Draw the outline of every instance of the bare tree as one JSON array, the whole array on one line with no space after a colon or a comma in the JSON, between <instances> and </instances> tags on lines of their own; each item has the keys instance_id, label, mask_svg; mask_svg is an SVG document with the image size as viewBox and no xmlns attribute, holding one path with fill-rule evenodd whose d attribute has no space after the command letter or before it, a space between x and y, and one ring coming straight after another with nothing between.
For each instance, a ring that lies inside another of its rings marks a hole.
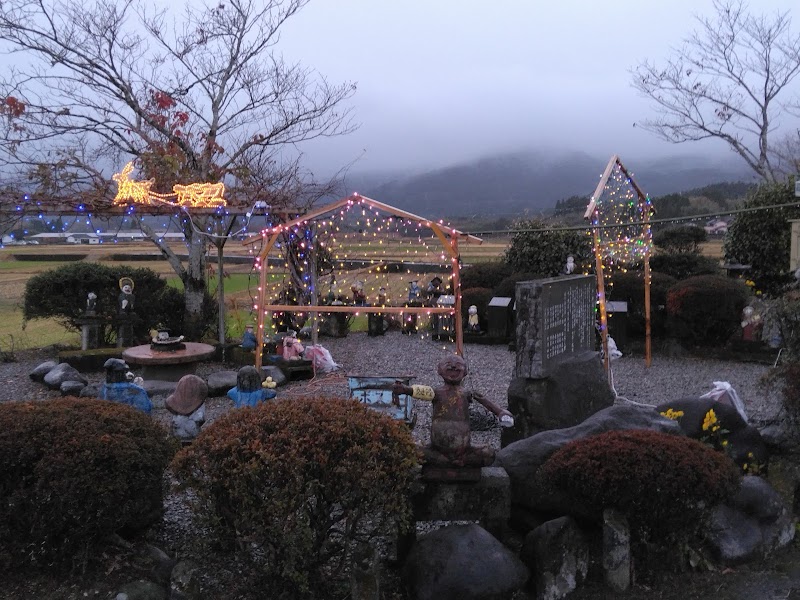
<instances>
[{"instance_id":1,"label":"bare tree","mask_svg":"<svg viewBox=\"0 0 800 600\"><path fill-rule=\"evenodd\" d=\"M99 198L110 199L109 174L133 157L144 178L155 178L154 191L170 191L175 183L225 181L230 197L244 205L262 199L273 205L292 201L286 191L297 187L301 172L296 161L287 157L299 143L322 136L342 135L352 130L350 109L345 105L356 89L352 83L333 85L307 68L286 62L276 50L280 28L309 0L228 0L200 6L188 1L180 18L168 10L153 10L142 0L4 0L0 5L0 41L14 58L0 77L0 91L3 143L0 149L0 170L17 174L20 180L37 183L41 192L60 197L91 191ZM185 288L187 333L198 332L206 287L206 256L211 234L228 228L184 212L179 218L189 256L185 264L165 242L144 227L181 279Z\"/></svg>"},{"instance_id":2,"label":"bare tree","mask_svg":"<svg viewBox=\"0 0 800 600\"><path fill-rule=\"evenodd\" d=\"M791 98L793 82L800 72L800 35L792 33L789 13L777 13L771 16L752 15L741 1L715 0L715 18L698 17L699 29L692 33L662 66L647 61L632 70L633 86L656 105L658 117L637 123L665 140L676 143L713 138L722 140L743 159L758 176L767 181L774 181L781 172L775 162L772 136L779 129L781 116Z\"/></svg>"}]
</instances>

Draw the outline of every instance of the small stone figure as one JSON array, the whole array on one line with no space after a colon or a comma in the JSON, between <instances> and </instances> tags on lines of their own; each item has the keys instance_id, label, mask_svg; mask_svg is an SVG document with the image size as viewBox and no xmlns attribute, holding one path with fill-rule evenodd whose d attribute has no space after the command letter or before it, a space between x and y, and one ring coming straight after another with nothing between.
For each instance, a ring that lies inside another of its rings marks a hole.
<instances>
[{"instance_id":1,"label":"small stone figure","mask_svg":"<svg viewBox=\"0 0 800 600\"><path fill-rule=\"evenodd\" d=\"M760 314L758 314L753 306L746 306L743 310L741 323L743 340L748 341L756 341L760 340L763 325Z\"/></svg>"},{"instance_id":2,"label":"small stone figure","mask_svg":"<svg viewBox=\"0 0 800 600\"><path fill-rule=\"evenodd\" d=\"M464 390L461 384L467 373L467 365L463 358L452 354L438 363L438 372L444 381L444 385L437 388L417 385L408 386L399 381L394 384L392 389L393 393L410 395L417 399L432 401L431 443L423 449L426 466L437 468L470 468L475 469L492 464L494 457L494 450L489 447L471 445L469 418L469 403L473 400L477 401L499 418L502 426L512 426L514 421L513 416L509 411L502 409L478 392Z\"/></svg>"},{"instance_id":3,"label":"small stone figure","mask_svg":"<svg viewBox=\"0 0 800 600\"><path fill-rule=\"evenodd\" d=\"M359 280L357 280L352 284L351 289L353 296L353 304L356 306L365 306L366 302L366 296L363 290L364 282Z\"/></svg>"},{"instance_id":4,"label":"small stone figure","mask_svg":"<svg viewBox=\"0 0 800 600\"><path fill-rule=\"evenodd\" d=\"M441 286L442 282L441 278L437 276L434 276L429 283L426 289L426 295L429 301L434 305L438 299L442 294Z\"/></svg>"},{"instance_id":5,"label":"small stone figure","mask_svg":"<svg viewBox=\"0 0 800 600\"><path fill-rule=\"evenodd\" d=\"M256 337L254 333L254 329L252 325L247 325L244 332L241 345L242 348L249 351L255 350L257 343Z\"/></svg>"},{"instance_id":6,"label":"small stone figure","mask_svg":"<svg viewBox=\"0 0 800 600\"><path fill-rule=\"evenodd\" d=\"M205 403L208 393L208 387L204 379L190 373L179 380L173 394L169 395L165 402L165 406L169 412L173 414L171 431L173 435L184 441L190 441L197 436L205 420Z\"/></svg>"},{"instance_id":7,"label":"small stone figure","mask_svg":"<svg viewBox=\"0 0 800 600\"><path fill-rule=\"evenodd\" d=\"M380 306L386 306L387 304L387 299L386 288L384 287L380 287L379 290L377 298L377 304Z\"/></svg>"},{"instance_id":8,"label":"small stone figure","mask_svg":"<svg viewBox=\"0 0 800 600\"><path fill-rule=\"evenodd\" d=\"M135 295L133 294L134 284L133 280L129 277L122 277L119 281L119 286L121 290L118 299L118 308L120 314L131 314L134 310Z\"/></svg>"},{"instance_id":9,"label":"small stone figure","mask_svg":"<svg viewBox=\"0 0 800 600\"><path fill-rule=\"evenodd\" d=\"M110 358L103 364L106 371L106 381L101 388L98 398L127 404L148 414L152 411L152 404L146 390L138 385L128 381L129 366L122 359Z\"/></svg>"},{"instance_id":10,"label":"small stone figure","mask_svg":"<svg viewBox=\"0 0 800 600\"><path fill-rule=\"evenodd\" d=\"M575 264L573 255L568 255L566 260L566 264L564 268L564 274L568 275L573 273L575 269Z\"/></svg>"},{"instance_id":11,"label":"small stone figure","mask_svg":"<svg viewBox=\"0 0 800 600\"><path fill-rule=\"evenodd\" d=\"M89 292L87 296L86 307L85 314L89 316L95 315L96 311L96 307L97 295L93 292Z\"/></svg>"},{"instance_id":12,"label":"small stone figure","mask_svg":"<svg viewBox=\"0 0 800 600\"><path fill-rule=\"evenodd\" d=\"M282 356L284 360L298 360L302 358L302 353L304 352L304 348L297 338L296 332L292 330L289 330L283 339L282 344Z\"/></svg>"},{"instance_id":13,"label":"small stone figure","mask_svg":"<svg viewBox=\"0 0 800 600\"><path fill-rule=\"evenodd\" d=\"M259 403L276 397L276 392L272 389L262 387L261 375L255 367L251 366L245 366L238 371L237 378L237 386L231 389L227 392L227 396L233 401L236 408L249 407L255 406Z\"/></svg>"},{"instance_id":14,"label":"small stone figure","mask_svg":"<svg viewBox=\"0 0 800 600\"><path fill-rule=\"evenodd\" d=\"M481 329L480 328L477 305L471 305L468 309L468 331L472 333L480 333Z\"/></svg>"},{"instance_id":15,"label":"small stone figure","mask_svg":"<svg viewBox=\"0 0 800 600\"><path fill-rule=\"evenodd\" d=\"M414 279L409 282L408 295L408 302L415 302L419 300L420 293L420 289L418 285L418 280Z\"/></svg>"}]
</instances>

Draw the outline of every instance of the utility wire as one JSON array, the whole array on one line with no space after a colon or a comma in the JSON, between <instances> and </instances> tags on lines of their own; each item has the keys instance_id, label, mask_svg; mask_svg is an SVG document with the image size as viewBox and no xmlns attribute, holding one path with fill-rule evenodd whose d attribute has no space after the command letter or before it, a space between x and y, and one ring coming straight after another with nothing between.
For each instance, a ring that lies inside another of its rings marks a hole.
<instances>
[{"instance_id":1,"label":"utility wire","mask_svg":"<svg viewBox=\"0 0 800 600\"><path fill-rule=\"evenodd\" d=\"M583 231L591 229L608 229L644 225L643 221L603 225L594 225L588 224L584 225L540 228L522 229L489 230L464 232L466 234L478 236L482 235L528 233L539 232L578 231ZM794 202L765 206L744 208L727 211L701 214L679 217L649 220L647 224L674 223L723 216L727 216L760 211L800 206L800 199Z\"/></svg>"}]
</instances>

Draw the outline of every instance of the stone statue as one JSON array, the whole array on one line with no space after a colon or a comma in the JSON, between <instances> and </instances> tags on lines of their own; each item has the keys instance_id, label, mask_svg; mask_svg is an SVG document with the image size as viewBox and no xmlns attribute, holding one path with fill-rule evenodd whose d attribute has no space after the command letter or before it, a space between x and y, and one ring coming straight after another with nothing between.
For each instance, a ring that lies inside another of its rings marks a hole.
<instances>
[{"instance_id":1,"label":"stone statue","mask_svg":"<svg viewBox=\"0 0 800 600\"><path fill-rule=\"evenodd\" d=\"M441 278L435 275L428 284L426 290L426 296L430 303L435 304L438 299L442 294L441 286L442 282Z\"/></svg>"},{"instance_id":2,"label":"stone statue","mask_svg":"<svg viewBox=\"0 0 800 600\"><path fill-rule=\"evenodd\" d=\"M353 304L356 306L364 306L366 303L366 296L363 290L364 282L359 280L357 280L352 284L351 289L353 296Z\"/></svg>"},{"instance_id":3,"label":"stone statue","mask_svg":"<svg viewBox=\"0 0 800 600\"><path fill-rule=\"evenodd\" d=\"M208 388L204 379L190 373L179 380L173 393L166 398L165 407L173 415L172 420L171 433L183 441L190 441L198 435L205 420L205 403L208 393Z\"/></svg>"},{"instance_id":4,"label":"stone statue","mask_svg":"<svg viewBox=\"0 0 800 600\"><path fill-rule=\"evenodd\" d=\"M420 294L420 289L418 285L418 280L414 279L409 282L408 295L408 301L413 302L418 301Z\"/></svg>"},{"instance_id":5,"label":"stone statue","mask_svg":"<svg viewBox=\"0 0 800 600\"><path fill-rule=\"evenodd\" d=\"M387 304L387 297L386 288L384 287L380 287L379 290L377 298L377 304L381 306L386 306Z\"/></svg>"},{"instance_id":6,"label":"stone statue","mask_svg":"<svg viewBox=\"0 0 800 600\"><path fill-rule=\"evenodd\" d=\"M254 330L252 325L247 325L242 339L241 347L246 350L255 350L257 344L257 340L255 335Z\"/></svg>"},{"instance_id":7,"label":"stone statue","mask_svg":"<svg viewBox=\"0 0 800 600\"><path fill-rule=\"evenodd\" d=\"M129 277L122 277L119 281L119 286L121 290L118 299L118 310L120 314L131 314L134 310L135 295L133 294L134 284L133 280Z\"/></svg>"},{"instance_id":8,"label":"stone statue","mask_svg":"<svg viewBox=\"0 0 800 600\"><path fill-rule=\"evenodd\" d=\"M426 466L445 468L478 468L492 464L494 457L494 450L484 446L473 446L471 442L469 418L469 403L474 400L481 404L499 418L502 426L512 426L514 421L513 416L510 412L501 408L478 392L465 390L461 384L467 373L467 364L461 356L452 355L440 360L437 369L445 384L436 388L418 385L408 386L399 381L394 384L392 390L394 394L406 394L420 400L432 401L431 439L430 444L423 449Z\"/></svg>"},{"instance_id":9,"label":"stone statue","mask_svg":"<svg viewBox=\"0 0 800 600\"><path fill-rule=\"evenodd\" d=\"M470 305L468 309L468 331L472 333L480 333L480 327L478 314L478 310L476 305Z\"/></svg>"},{"instance_id":10,"label":"stone statue","mask_svg":"<svg viewBox=\"0 0 800 600\"><path fill-rule=\"evenodd\" d=\"M239 369L237 376L237 386L231 389L227 393L227 397L233 400L235 408L250 407L256 406L259 403L269 399L275 398L277 394L273 389L262 387L262 382L260 373L254 366L246 366Z\"/></svg>"},{"instance_id":11,"label":"stone statue","mask_svg":"<svg viewBox=\"0 0 800 600\"><path fill-rule=\"evenodd\" d=\"M96 307L97 295L93 292L89 292L87 296L86 307L86 311L85 311L87 315L94 315L96 311Z\"/></svg>"},{"instance_id":12,"label":"stone statue","mask_svg":"<svg viewBox=\"0 0 800 600\"><path fill-rule=\"evenodd\" d=\"M564 274L568 275L573 273L575 269L575 264L573 255L568 255L566 260L566 264L564 268Z\"/></svg>"},{"instance_id":13,"label":"stone statue","mask_svg":"<svg viewBox=\"0 0 800 600\"><path fill-rule=\"evenodd\" d=\"M122 359L110 358L103 364L106 371L106 381L101 388L98 398L127 404L148 414L152 411L152 404L146 390L142 387L128 381L129 366Z\"/></svg>"},{"instance_id":14,"label":"stone statue","mask_svg":"<svg viewBox=\"0 0 800 600\"><path fill-rule=\"evenodd\" d=\"M302 358L302 353L304 352L304 348L297 338L296 332L289 330L283 339L282 344L282 356L284 360L298 360Z\"/></svg>"}]
</instances>

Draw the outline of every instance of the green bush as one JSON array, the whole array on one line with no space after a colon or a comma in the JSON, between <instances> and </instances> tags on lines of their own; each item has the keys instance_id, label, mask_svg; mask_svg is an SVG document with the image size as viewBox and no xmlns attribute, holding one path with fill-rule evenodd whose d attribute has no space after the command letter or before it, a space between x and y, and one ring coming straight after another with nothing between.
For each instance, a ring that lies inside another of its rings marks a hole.
<instances>
[{"instance_id":1,"label":"green bush","mask_svg":"<svg viewBox=\"0 0 800 600\"><path fill-rule=\"evenodd\" d=\"M478 313L481 330L485 332L488 328L488 319L487 314L488 305L494 295L491 289L478 287L476 288L470 288L462 290L462 318L465 324L465 331L468 317L468 310L470 305L474 305L478 308Z\"/></svg>"},{"instance_id":2,"label":"green bush","mask_svg":"<svg viewBox=\"0 0 800 600\"><path fill-rule=\"evenodd\" d=\"M724 243L725 259L730 262L751 265L748 277L754 281L756 289L770 296L778 296L791 280L791 273L786 272L790 259L790 219L800 219L800 208L796 207L796 199L794 195L794 177L774 183L765 183L759 186L749 195L744 208L755 208L772 205L795 203L795 205L778 209L762 210L738 214L730 225Z\"/></svg>"},{"instance_id":3,"label":"green bush","mask_svg":"<svg viewBox=\"0 0 800 600\"><path fill-rule=\"evenodd\" d=\"M676 338L698 346L707 346L725 344L736 331L740 329L742 311L748 301L749 291L742 281L714 275L705 275L689 278L679 282L669 289L667 296L667 309L670 333Z\"/></svg>"},{"instance_id":4,"label":"green bush","mask_svg":"<svg viewBox=\"0 0 800 600\"><path fill-rule=\"evenodd\" d=\"M628 303L628 332L632 335L645 336L645 324L644 285L643 272L630 270L626 272L613 273L611 281L612 285L606 291L607 299L613 301L623 301ZM659 337L664 336L667 322L666 303L667 291L675 283L677 279L663 273L651 272L650 298L651 310L651 335Z\"/></svg>"},{"instance_id":5,"label":"green bush","mask_svg":"<svg viewBox=\"0 0 800 600\"><path fill-rule=\"evenodd\" d=\"M93 291L97 296L96 313L104 322L103 339L106 344L110 344L114 337L120 278L126 276L134 279L135 313L138 318L134 332L135 337L142 340L149 339L149 330L165 326L176 332L181 332L184 311L183 296L179 291L169 288L159 274L147 268L133 268L126 266L107 266L102 264L81 262L67 265L38 274L28 280L25 290L23 312L25 320L55 317L63 326L75 331L81 330L79 320L83 317L88 293ZM208 302L213 308L213 301Z\"/></svg>"},{"instance_id":6,"label":"green bush","mask_svg":"<svg viewBox=\"0 0 800 600\"><path fill-rule=\"evenodd\" d=\"M204 429L192 445L181 452L172 463L177 477L197 495L197 509L218 541L242 543L248 549L243 557L252 561L253 585L268 586L272 598L303 598L322 597L322 589L330 590L342 574L343 565L356 543L410 525L409 492L417 459L416 448L406 425L374 412L354 400L302 398L263 404L257 407L233 411Z\"/></svg>"},{"instance_id":7,"label":"green bush","mask_svg":"<svg viewBox=\"0 0 800 600\"><path fill-rule=\"evenodd\" d=\"M705 230L699 226L691 225L679 225L657 231L653 236L653 243L662 251L668 254L695 254L699 253L699 245L707 241L708 236Z\"/></svg>"},{"instance_id":8,"label":"green bush","mask_svg":"<svg viewBox=\"0 0 800 600\"><path fill-rule=\"evenodd\" d=\"M145 528L160 517L164 499L163 476L172 455L172 447L163 429L142 413L122 404L92 399L65 398L45 401L0 403L0 566L77 567L85 563L89 551L95 543L115 532Z\"/></svg>"},{"instance_id":9,"label":"green bush","mask_svg":"<svg viewBox=\"0 0 800 600\"><path fill-rule=\"evenodd\" d=\"M497 262L479 263L466 267L461 271L460 276L461 286L463 290L474 288L484 288L493 289L504 279L513 273L512 267L506 262Z\"/></svg>"},{"instance_id":10,"label":"green bush","mask_svg":"<svg viewBox=\"0 0 800 600\"><path fill-rule=\"evenodd\" d=\"M581 273L590 269L593 264L594 257L591 237L585 231L559 230L556 227L537 220L523 220L515 224L514 229L535 229L540 231L526 231L514 234L511 243L504 256L505 261L517 272L539 273L543 277L551 277L559 275L564 268L568 254L574 258L577 273Z\"/></svg>"},{"instance_id":11,"label":"green bush","mask_svg":"<svg viewBox=\"0 0 800 600\"><path fill-rule=\"evenodd\" d=\"M494 296L507 297L516 298L516 284L521 281L527 281L549 277L531 272L516 272L499 283L493 291Z\"/></svg>"},{"instance_id":12,"label":"green bush","mask_svg":"<svg viewBox=\"0 0 800 600\"><path fill-rule=\"evenodd\" d=\"M542 466L542 474L548 482L580 506L592 508L598 516L607 508L616 509L626 516L632 529L644 538L673 537L693 532L712 507L735 492L739 481L739 471L730 458L703 443L686 437L644 430L629 430L608 432L571 442L553 454Z\"/></svg>"},{"instance_id":13,"label":"green bush","mask_svg":"<svg viewBox=\"0 0 800 600\"><path fill-rule=\"evenodd\" d=\"M684 279L690 277L701 275L709 275L720 274L721 270L718 262L711 258L696 254L656 254L650 258L650 267L652 272L659 272L677 279Z\"/></svg>"}]
</instances>

